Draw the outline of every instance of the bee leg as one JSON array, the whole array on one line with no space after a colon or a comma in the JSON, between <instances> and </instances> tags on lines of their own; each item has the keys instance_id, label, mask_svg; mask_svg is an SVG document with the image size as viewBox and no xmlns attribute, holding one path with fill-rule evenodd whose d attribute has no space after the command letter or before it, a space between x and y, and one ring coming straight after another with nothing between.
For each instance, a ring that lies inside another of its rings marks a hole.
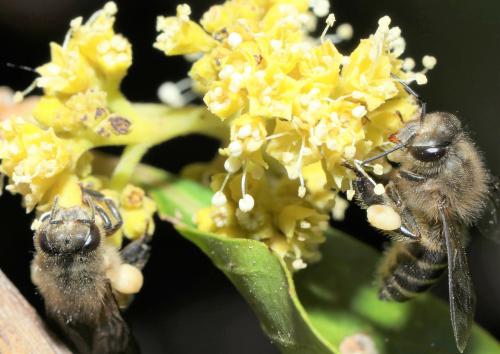
<instances>
[{"instance_id":1,"label":"bee leg","mask_svg":"<svg viewBox=\"0 0 500 354\"><path fill-rule=\"evenodd\" d=\"M91 198L105 204L106 208L108 209L112 216L116 221L113 223L110 217L106 211L100 205L96 204L94 207L96 211L101 218L103 222L103 227L105 231L107 236L114 234L123 224L123 219L116 204L113 201L113 200L105 196L101 193L90 189L82 188L83 193L87 195Z\"/></svg>"},{"instance_id":2,"label":"bee leg","mask_svg":"<svg viewBox=\"0 0 500 354\"><path fill-rule=\"evenodd\" d=\"M376 184L368 174L358 166L353 166L344 162L344 166L354 171L357 177L353 184L356 191L358 204L365 209L372 205L378 204L390 206L401 216L402 223L399 229L393 232L395 237L398 238L409 241L415 241L421 238L416 221L410 211L404 207L398 192L394 185L390 183L386 186L386 193L382 195L376 194L374 190Z\"/></svg>"},{"instance_id":3,"label":"bee leg","mask_svg":"<svg viewBox=\"0 0 500 354\"><path fill-rule=\"evenodd\" d=\"M401 224L400 228L396 232L396 236L411 241L416 241L420 239L420 232L415 218L409 209L405 205L402 201L401 197L395 185L390 182L386 187L386 194L387 198L393 202L393 206L401 217Z\"/></svg>"},{"instance_id":4,"label":"bee leg","mask_svg":"<svg viewBox=\"0 0 500 354\"><path fill-rule=\"evenodd\" d=\"M113 232L112 233L113 227L113 225L109 216L106 212L101 206L97 205L95 205L95 209L97 213L101 219L103 223L103 227L107 235L111 235Z\"/></svg>"},{"instance_id":5,"label":"bee leg","mask_svg":"<svg viewBox=\"0 0 500 354\"><path fill-rule=\"evenodd\" d=\"M113 216L116 221L112 226L110 230L111 231L110 235L111 234L117 231L123 224L123 219L116 205L112 200L108 198L104 198L103 200L109 210Z\"/></svg>"},{"instance_id":6,"label":"bee leg","mask_svg":"<svg viewBox=\"0 0 500 354\"><path fill-rule=\"evenodd\" d=\"M151 235L145 234L143 237L130 243L121 250L121 256L124 262L128 264L132 265L140 270L144 268L150 257L151 249L150 242L152 238Z\"/></svg>"},{"instance_id":7,"label":"bee leg","mask_svg":"<svg viewBox=\"0 0 500 354\"><path fill-rule=\"evenodd\" d=\"M426 177L415 173L410 171L404 170L399 170L398 173L401 178L411 181L416 182L424 182L428 179Z\"/></svg>"}]
</instances>

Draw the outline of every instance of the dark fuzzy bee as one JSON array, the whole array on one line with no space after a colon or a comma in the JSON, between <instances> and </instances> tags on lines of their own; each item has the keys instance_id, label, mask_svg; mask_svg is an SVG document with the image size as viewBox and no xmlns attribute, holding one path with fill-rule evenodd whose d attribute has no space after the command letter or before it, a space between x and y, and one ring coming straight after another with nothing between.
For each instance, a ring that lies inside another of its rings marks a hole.
<instances>
[{"instance_id":1,"label":"dark fuzzy bee","mask_svg":"<svg viewBox=\"0 0 500 354\"><path fill-rule=\"evenodd\" d=\"M44 299L47 317L62 334L77 353L91 354L122 353L139 353L138 348L127 324L122 316L116 299L106 274L106 260L110 252L116 252L113 248L104 245L104 237L113 234L122 224L121 216L114 202L95 191L83 190L84 205L67 208L59 208L56 201L50 213L42 214L34 239L36 253L32 263L32 278ZM130 243L122 253L123 261L142 268L149 257L149 247L144 239Z\"/></svg>"},{"instance_id":2,"label":"dark fuzzy bee","mask_svg":"<svg viewBox=\"0 0 500 354\"><path fill-rule=\"evenodd\" d=\"M476 224L486 234L500 241L497 227L500 202L499 183L487 170L480 153L457 117L449 113L440 112L425 114L425 104L422 104L420 119L408 122L396 136L397 145L392 149L349 167L357 173L355 187L358 203L364 208L377 204L390 206L400 215L402 222L400 229L388 233L394 241L384 258L379 271L381 286L379 296L383 300L405 301L428 289L448 270L450 308L452 325L458 349L463 352L469 339L475 308L475 296L467 261L465 249L468 228ZM399 150L399 158L386 181L386 194L378 195L374 192L375 180L364 171L363 165ZM406 87L408 91L418 97L410 88Z\"/></svg>"}]
</instances>

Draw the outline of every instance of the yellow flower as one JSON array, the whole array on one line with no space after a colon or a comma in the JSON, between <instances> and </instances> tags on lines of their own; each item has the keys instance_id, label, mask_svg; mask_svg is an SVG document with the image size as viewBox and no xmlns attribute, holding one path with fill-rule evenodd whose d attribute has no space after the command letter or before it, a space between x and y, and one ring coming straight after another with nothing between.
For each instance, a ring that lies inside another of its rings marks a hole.
<instances>
[{"instance_id":1,"label":"yellow flower","mask_svg":"<svg viewBox=\"0 0 500 354\"><path fill-rule=\"evenodd\" d=\"M156 211L156 205L153 200L146 196L144 190L138 187L130 185L127 185L121 193L119 203L120 207L120 211L124 220L123 232L126 237L130 239L136 239L146 235L152 235L154 232L154 226L153 215Z\"/></svg>"},{"instance_id":2,"label":"yellow flower","mask_svg":"<svg viewBox=\"0 0 500 354\"><path fill-rule=\"evenodd\" d=\"M161 31L154 46L158 49L164 51L166 55L171 55L195 53L201 51L207 51L215 46L215 40L205 33L201 27L188 19L192 11L189 6L185 4L177 6L177 17L167 17L159 16L157 22L157 31Z\"/></svg>"},{"instance_id":3,"label":"yellow flower","mask_svg":"<svg viewBox=\"0 0 500 354\"><path fill-rule=\"evenodd\" d=\"M338 90L339 95L350 94L354 92L359 92L358 100L367 106L368 111L373 111L386 101L398 95L399 91L397 86L391 75L395 71L389 55L382 53L374 57L372 52L377 43L369 39L364 39L359 45L349 58L349 62L342 70L342 83Z\"/></svg>"},{"instance_id":4,"label":"yellow flower","mask_svg":"<svg viewBox=\"0 0 500 354\"><path fill-rule=\"evenodd\" d=\"M300 83L296 80L280 71L277 67L271 66L268 68L257 72L252 77L248 85L249 104L248 111L253 115L258 115L271 118L274 117L290 120L292 117L292 111L293 103L300 89Z\"/></svg>"},{"instance_id":5,"label":"yellow flower","mask_svg":"<svg viewBox=\"0 0 500 354\"><path fill-rule=\"evenodd\" d=\"M318 247L324 240L323 232L327 226L328 215L317 210L313 204L297 196L297 183L285 177L272 174L258 180L250 175L247 178L245 190L241 190L243 174L236 174L227 187L227 199L217 201L217 193L214 197L214 205L199 211L196 216L196 221L199 229L208 232L213 232L230 237L243 237L262 241L267 243L276 252L285 259L292 269L299 270L309 263L316 261L320 258ZM250 194L263 202L248 211L242 210L241 202L245 194ZM214 175L212 184L214 189L220 189L225 179L223 174Z\"/></svg>"},{"instance_id":6,"label":"yellow flower","mask_svg":"<svg viewBox=\"0 0 500 354\"><path fill-rule=\"evenodd\" d=\"M27 211L31 211L44 197L46 192L50 189L64 171L70 170L75 163L72 143L57 137L52 129L45 130L31 123L26 122L19 118L14 120L7 120L2 123L0 130L2 136L0 154L2 161L0 168L1 173L9 176L9 183L6 188L12 193L20 193L24 198L24 203Z\"/></svg>"},{"instance_id":7,"label":"yellow flower","mask_svg":"<svg viewBox=\"0 0 500 354\"><path fill-rule=\"evenodd\" d=\"M92 83L95 79L94 74L88 63L78 50L68 50L55 43L51 43L51 62L36 69L41 76L37 81L37 85L45 90L46 94L57 94L70 95L81 91L85 91Z\"/></svg>"},{"instance_id":8,"label":"yellow flower","mask_svg":"<svg viewBox=\"0 0 500 354\"><path fill-rule=\"evenodd\" d=\"M42 125L51 127L57 132L72 133L76 133L87 128L93 128L106 117L108 116L106 96L105 92L95 89L91 89L71 95L69 99L63 101L55 96L43 96L35 108L33 115Z\"/></svg>"},{"instance_id":9,"label":"yellow flower","mask_svg":"<svg viewBox=\"0 0 500 354\"><path fill-rule=\"evenodd\" d=\"M105 76L118 80L122 78L126 73L132 62L132 52L130 43L122 35L114 33L113 27L117 10L116 4L112 2L108 2L103 9L95 13L87 23L81 24L81 18L72 21L70 36L67 45L68 48L77 48L92 64L95 69Z\"/></svg>"},{"instance_id":10,"label":"yellow flower","mask_svg":"<svg viewBox=\"0 0 500 354\"><path fill-rule=\"evenodd\" d=\"M80 17L71 21L70 28L62 45L51 43L51 61L37 69L40 76L33 84L44 89L44 95L38 99L33 111L26 114L27 119L17 118L4 121L0 127L0 172L8 177L7 191L21 195L27 211L36 210L38 215L51 209L56 199L59 207L86 207L82 188L99 191L113 199L119 208L124 222L122 228L106 241L119 247L123 236L133 239L154 232L154 223L152 217L156 210L156 204L138 187L127 186L134 168L151 143L174 136L178 131L170 132L158 123L166 120L150 114L152 110L148 110L147 119L142 119L134 107L119 91L119 85L132 62L131 46L127 39L113 31L117 8L113 2L109 2L84 23ZM93 149L100 146L128 145L114 171L97 176L93 174ZM195 120L202 114L195 111L191 118ZM181 132L186 128L181 124ZM173 115L182 115L174 111Z\"/></svg>"},{"instance_id":11,"label":"yellow flower","mask_svg":"<svg viewBox=\"0 0 500 354\"><path fill-rule=\"evenodd\" d=\"M370 157L390 143L389 136L401 129L404 123L416 117L418 108L414 99L398 81L426 83L426 74L436 63L434 57L424 57L424 70L414 73L411 58L400 59L406 47L399 27L390 27L390 17L380 18L376 32L362 40L354 51L347 55L341 54L326 34L329 28L334 26L334 15L328 16L326 30L319 40L309 35L317 19L308 9L309 0L229 0L220 5L212 6L202 17L200 22L205 32L188 18L190 12L186 6L179 8L175 19L170 18L168 27L164 18L159 19L160 32L156 46L165 51L167 55L200 52L189 73L194 91L202 95L207 108L231 128L230 142L218 152L226 158L223 166L225 171L214 176L211 186L215 192L212 210L202 212L198 217L199 227L223 234L265 240L297 270L318 258L317 245L323 240L321 230L338 192L349 190L348 199L352 198L353 173L342 166L342 162ZM215 223L208 219L214 215L226 221ZM321 14L323 9L314 8L314 13ZM338 34L337 39L351 36Z\"/></svg>"},{"instance_id":12,"label":"yellow flower","mask_svg":"<svg viewBox=\"0 0 500 354\"><path fill-rule=\"evenodd\" d=\"M131 44L122 36L114 33L113 26L117 9L115 3L109 1L103 9L98 11L83 25L81 17L74 19L71 23L71 27L62 46L51 42L51 61L37 69L41 76L36 82L39 87L44 88L46 94L51 96L58 95L69 95L85 91L90 88L109 87L117 88L119 83L126 73L132 62Z\"/></svg>"}]
</instances>

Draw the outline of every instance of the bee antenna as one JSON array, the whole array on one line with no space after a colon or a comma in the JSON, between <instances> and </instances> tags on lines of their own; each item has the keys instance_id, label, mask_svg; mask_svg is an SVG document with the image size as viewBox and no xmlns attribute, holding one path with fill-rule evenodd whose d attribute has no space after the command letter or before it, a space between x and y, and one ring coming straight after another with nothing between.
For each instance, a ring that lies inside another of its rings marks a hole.
<instances>
[{"instance_id":1,"label":"bee antenna","mask_svg":"<svg viewBox=\"0 0 500 354\"><path fill-rule=\"evenodd\" d=\"M91 215L91 219L92 223L95 223L95 214L96 216L95 206L94 202L91 197L87 196L85 196L85 201L91 208L92 213Z\"/></svg>"},{"instance_id":2,"label":"bee antenna","mask_svg":"<svg viewBox=\"0 0 500 354\"><path fill-rule=\"evenodd\" d=\"M417 103L420 107L420 122L422 123L426 114L427 110L427 103L421 99L418 93L410 87L408 83L407 83L403 80L393 74L392 73L392 78L394 79L402 85L406 92L407 92L411 95L416 99Z\"/></svg>"},{"instance_id":3,"label":"bee antenna","mask_svg":"<svg viewBox=\"0 0 500 354\"><path fill-rule=\"evenodd\" d=\"M28 66L16 64L8 62L4 62L4 65L9 68L12 68L17 69L34 73L38 75L38 74L34 68Z\"/></svg>"},{"instance_id":4,"label":"bee antenna","mask_svg":"<svg viewBox=\"0 0 500 354\"><path fill-rule=\"evenodd\" d=\"M408 139L381 153L367 159L361 162L361 166L364 166L369 163L373 161L381 158L386 156L395 151L406 147L411 141L415 135L416 134L412 134Z\"/></svg>"},{"instance_id":5,"label":"bee antenna","mask_svg":"<svg viewBox=\"0 0 500 354\"><path fill-rule=\"evenodd\" d=\"M59 197L57 196L54 198L54 202L51 211L50 216L49 223L52 223L54 219L58 204L58 201Z\"/></svg>"}]
</instances>

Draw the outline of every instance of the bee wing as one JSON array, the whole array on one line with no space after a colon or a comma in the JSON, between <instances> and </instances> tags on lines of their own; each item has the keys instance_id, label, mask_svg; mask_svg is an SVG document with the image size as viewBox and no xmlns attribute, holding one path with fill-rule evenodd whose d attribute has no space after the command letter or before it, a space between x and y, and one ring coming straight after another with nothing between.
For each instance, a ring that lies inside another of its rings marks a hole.
<instances>
[{"instance_id":1,"label":"bee wing","mask_svg":"<svg viewBox=\"0 0 500 354\"><path fill-rule=\"evenodd\" d=\"M485 200L486 204L484 210L483 215L477 223L477 227L482 235L500 244L500 178L496 176L492 176L491 179L488 194Z\"/></svg>"},{"instance_id":2,"label":"bee wing","mask_svg":"<svg viewBox=\"0 0 500 354\"><path fill-rule=\"evenodd\" d=\"M104 354L133 354L140 353L137 344L127 324L122 316L118 305L114 297L109 282L106 286L105 293L102 299L102 306L99 315L95 318L74 319L73 321L68 322L57 314L57 312L48 314L55 323L56 323L77 352L85 354L95 353Z\"/></svg>"},{"instance_id":3,"label":"bee wing","mask_svg":"<svg viewBox=\"0 0 500 354\"><path fill-rule=\"evenodd\" d=\"M456 233L456 229L452 224L447 222L445 210L440 206L439 211L443 227L447 250L448 266L449 297L452 326L457 346L461 354L464 350L470 336L475 308L475 296L467 261L465 250L460 235Z\"/></svg>"},{"instance_id":4,"label":"bee wing","mask_svg":"<svg viewBox=\"0 0 500 354\"><path fill-rule=\"evenodd\" d=\"M93 352L98 353L116 353L131 354L139 352L137 345L128 325L123 318L120 310L112 291L111 285L108 282L106 293L103 299L103 304L100 316L98 322L95 327L93 346Z\"/></svg>"}]
</instances>

